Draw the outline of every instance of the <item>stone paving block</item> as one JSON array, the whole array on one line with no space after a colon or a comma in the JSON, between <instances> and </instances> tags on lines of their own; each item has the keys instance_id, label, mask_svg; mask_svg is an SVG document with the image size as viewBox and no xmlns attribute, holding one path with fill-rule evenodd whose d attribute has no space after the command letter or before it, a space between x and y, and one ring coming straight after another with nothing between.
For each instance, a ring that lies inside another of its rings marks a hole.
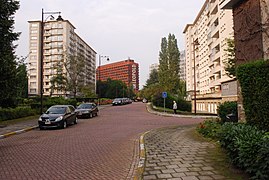
<instances>
[{"instance_id":1,"label":"stone paving block","mask_svg":"<svg viewBox=\"0 0 269 180\"><path fill-rule=\"evenodd\" d=\"M154 180L158 178L154 175L147 175L149 176L144 176L143 179L146 180Z\"/></svg>"},{"instance_id":2,"label":"stone paving block","mask_svg":"<svg viewBox=\"0 0 269 180\"><path fill-rule=\"evenodd\" d=\"M155 170L153 171L149 171L149 174L153 175L156 174L160 174L162 172L159 170Z\"/></svg>"},{"instance_id":3,"label":"stone paving block","mask_svg":"<svg viewBox=\"0 0 269 180\"><path fill-rule=\"evenodd\" d=\"M157 174L157 177L160 178L172 178L171 174Z\"/></svg>"},{"instance_id":4,"label":"stone paving block","mask_svg":"<svg viewBox=\"0 0 269 180\"><path fill-rule=\"evenodd\" d=\"M201 169L206 171L207 170L214 170L214 168L210 166L205 166L207 167L201 167Z\"/></svg>"},{"instance_id":5,"label":"stone paving block","mask_svg":"<svg viewBox=\"0 0 269 180\"><path fill-rule=\"evenodd\" d=\"M199 176L199 180L212 180L215 179L209 176Z\"/></svg>"},{"instance_id":6,"label":"stone paving block","mask_svg":"<svg viewBox=\"0 0 269 180\"><path fill-rule=\"evenodd\" d=\"M174 169L179 168L178 165L169 165L165 167L168 169Z\"/></svg>"},{"instance_id":7,"label":"stone paving block","mask_svg":"<svg viewBox=\"0 0 269 180\"><path fill-rule=\"evenodd\" d=\"M177 172L188 172L190 171L186 168L178 168L174 170Z\"/></svg>"},{"instance_id":8,"label":"stone paving block","mask_svg":"<svg viewBox=\"0 0 269 180\"><path fill-rule=\"evenodd\" d=\"M195 176L185 176L187 177L182 177L182 180L200 180Z\"/></svg>"},{"instance_id":9,"label":"stone paving block","mask_svg":"<svg viewBox=\"0 0 269 180\"><path fill-rule=\"evenodd\" d=\"M211 171L202 171L200 172L199 173L199 174L204 175L213 175L215 174Z\"/></svg>"},{"instance_id":10,"label":"stone paving block","mask_svg":"<svg viewBox=\"0 0 269 180\"><path fill-rule=\"evenodd\" d=\"M212 175L210 176L217 180L222 180L223 179L224 180L226 178L224 176L220 175Z\"/></svg>"},{"instance_id":11,"label":"stone paving block","mask_svg":"<svg viewBox=\"0 0 269 180\"><path fill-rule=\"evenodd\" d=\"M187 168L191 171L196 171L194 172L201 171L201 168L197 167L189 167L191 168Z\"/></svg>"},{"instance_id":12,"label":"stone paving block","mask_svg":"<svg viewBox=\"0 0 269 180\"><path fill-rule=\"evenodd\" d=\"M187 175L185 176L198 176L200 174L197 172L189 171L191 172L183 172Z\"/></svg>"},{"instance_id":13,"label":"stone paving block","mask_svg":"<svg viewBox=\"0 0 269 180\"><path fill-rule=\"evenodd\" d=\"M175 170L173 169L165 169L167 170L162 170L161 169L162 173L166 174L171 173L175 173Z\"/></svg>"},{"instance_id":14,"label":"stone paving block","mask_svg":"<svg viewBox=\"0 0 269 180\"><path fill-rule=\"evenodd\" d=\"M176 178L183 177L187 176L183 173L172 173L172 176Z\"/></svg>"}]
</instances>

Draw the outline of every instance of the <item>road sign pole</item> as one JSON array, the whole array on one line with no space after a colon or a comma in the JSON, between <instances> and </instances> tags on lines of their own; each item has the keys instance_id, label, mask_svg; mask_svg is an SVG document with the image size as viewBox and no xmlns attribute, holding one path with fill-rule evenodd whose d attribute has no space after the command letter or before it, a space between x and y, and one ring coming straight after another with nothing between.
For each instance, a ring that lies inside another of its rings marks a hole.
<instances>
[{"instance_id":1,"label":"road sign pole","mask_svg":"<svg viewBox=\"0 0 269 180\"><path fill-rule=\"evenodd\" d=\"M164 100L163 107L163 112L165 112L165 98L162 99Z\"/></svg>"}]
</instances>

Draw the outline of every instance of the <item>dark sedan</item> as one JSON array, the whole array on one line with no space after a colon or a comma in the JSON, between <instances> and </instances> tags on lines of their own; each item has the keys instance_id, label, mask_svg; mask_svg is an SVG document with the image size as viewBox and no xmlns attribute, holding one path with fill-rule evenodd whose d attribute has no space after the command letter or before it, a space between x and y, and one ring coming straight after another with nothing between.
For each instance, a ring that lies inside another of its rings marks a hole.
<instances>
[{"instance_id":1,"label":"dark sedan","mask_svg":"<svg viewBox=\"0 0 269 180\"><path fill-rule=\"evenodd\" d=\"M55 106L51 106L45 113L40 116L38 122L40 130L41 130L47 127L54 127L63 128L63 129L67 127L67 125L72 124L77 124L77 117L74 106L70 105L53 105Z\"/></svg>"},{"instance_id":2,"label":"dark sedan","mask_svg":"<svg viewBox=\"0 0 269 180\"><path fill-rule=\"evenodd\" d=\"M91 118L98 115L98 108L96 104L94 103L83 103L79 105L75 111L76 111L78 119L79 118Z\"/></svg>"}]
</instances>

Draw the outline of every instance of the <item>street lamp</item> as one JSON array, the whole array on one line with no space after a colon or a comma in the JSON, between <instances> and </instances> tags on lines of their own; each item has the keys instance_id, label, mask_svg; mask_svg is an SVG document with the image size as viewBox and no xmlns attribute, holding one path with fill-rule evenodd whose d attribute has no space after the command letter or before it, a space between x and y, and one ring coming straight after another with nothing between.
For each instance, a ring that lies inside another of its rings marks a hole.
<instances>
[{"instance_id":1,"label":"street lamp","mask_svg":"<svg viewBox=\"0 0 269 180\"><path fill-rule=\"evenodd\" d=\"M107 61L109 61L109 56L100 55L99 53L99 68L98 75L99 77L98 78L99 82L98 87L98 105L100 106L101 91L101 86L100 88L101 82L101 77L100 72L101 72L100 68L101 64L101 60L102 58L106 58Z\"/></svg>"},{"instance_id":2,"label":"street lamp","mask_svg":"<svg viewBox=\"0 0 269 180\"><path fill-rule=\"evenodd\" d=\"M198 41L198 39L197 39L193 41L193 51L194 65L194 112L196 116L196 69L195 54L195 46L196 46L200 45Z\"/></svg>"},{"instance_id":3,"label":"street lamp","mask_svg":"<svg viewBox=\"0 0 269 180\"><path fill-rule=\"evenodd\" d=\"M62 13L60 12L44 12L43 8L42 7L42 11L41 26L41 39L40 44L41 42L40 47L40 89L41 105L40 111L41 115L43 112L43 92L44 94L43 85L43 61L44 55L43 57L44 37L44 23L49 17L53 18L52 14L58 14L58 18L55 20L60 21L62 21L63 20L60 14ZM47 15L45 14L49 15L44 21L44 15Z\"/></svg>"}]
</instances>

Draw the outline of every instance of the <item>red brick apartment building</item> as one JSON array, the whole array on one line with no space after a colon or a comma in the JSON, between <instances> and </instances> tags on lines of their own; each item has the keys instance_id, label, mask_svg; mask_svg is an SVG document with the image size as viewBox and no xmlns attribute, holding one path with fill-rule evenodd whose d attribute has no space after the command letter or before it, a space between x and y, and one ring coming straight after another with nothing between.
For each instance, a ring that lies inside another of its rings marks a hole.
<instances>
[{"instance_id":1,"label":"red brick apartment building","mask_svg":"<svg viewBox=\"0 0 269 180\"><path fill-rule=\"evenodd\" d=\"M124 82L127 86L130 86L132 84L135 91L138 91L139 89L139 67L138 63L135 63L134 60L128 59L129 60L125 60L101 66L97 68L96 73L96 79L98 80L105 81L109 78L113 80L120 80ZM100 71L100 75L99 77L99 73Z\"/></svg>"}]
</instances>

